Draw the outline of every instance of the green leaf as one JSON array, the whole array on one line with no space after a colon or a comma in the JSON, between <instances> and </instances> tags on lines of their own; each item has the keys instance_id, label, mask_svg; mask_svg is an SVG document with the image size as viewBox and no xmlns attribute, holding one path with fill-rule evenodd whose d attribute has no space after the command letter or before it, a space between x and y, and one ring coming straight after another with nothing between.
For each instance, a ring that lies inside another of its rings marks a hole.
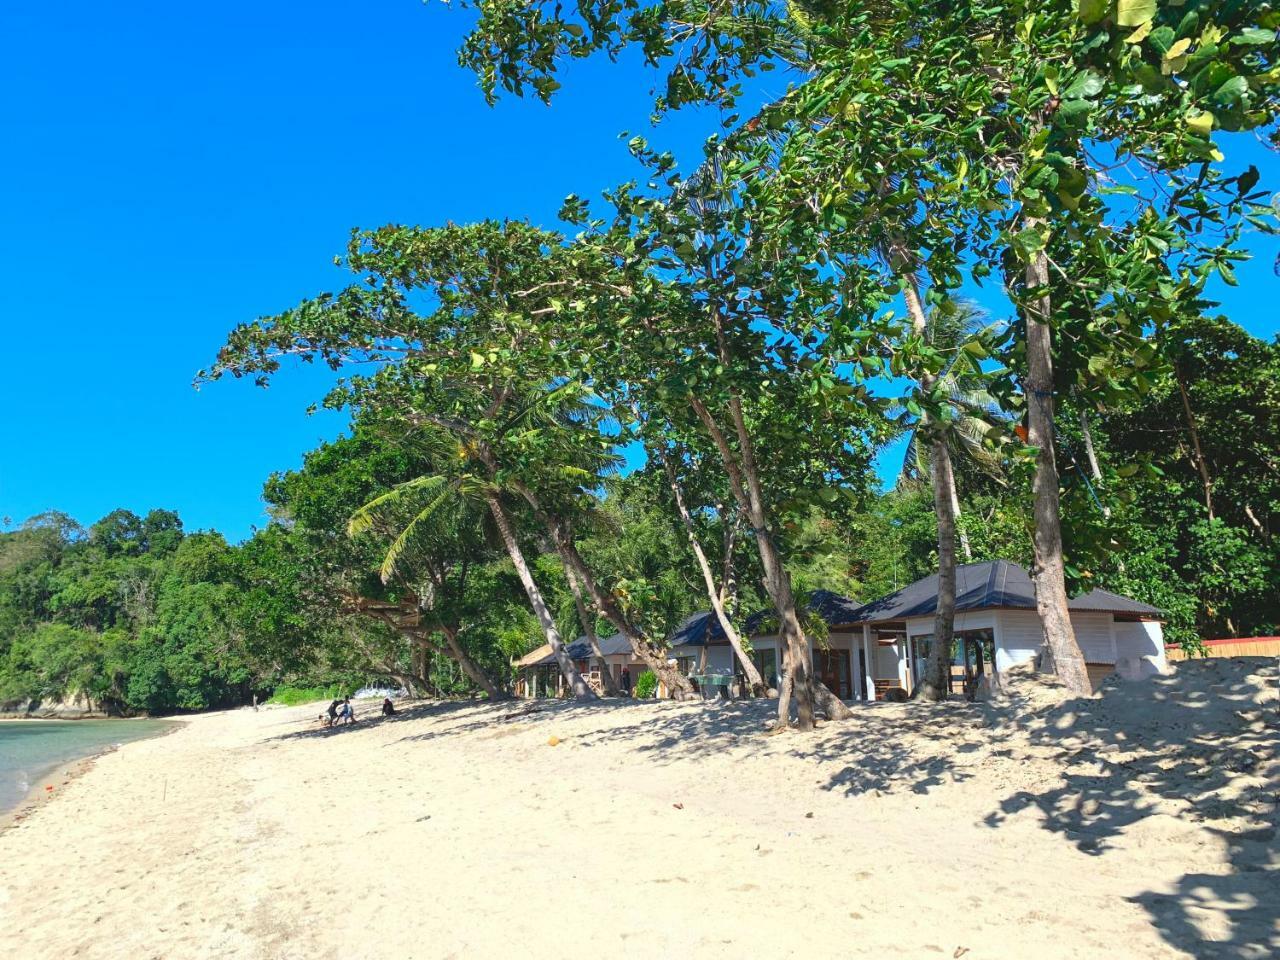
<instances>
[{"instance_id":1,"label":"green leaf","mask_svg":"<svg viewBox=\"0 0 1280 960\"><path fill-rule=\"evenodd\" d=\"M1158 0L1117 0L1116 4L1115 21L1118 26L1125 27L1137 27L1149 21L1154 17L1158 7Z\"/></svg>"},{"instance_id":2,"label":"green leaf","mask_svg":"<svg viewBox=\"0 0 1280 960\"><path fill-rule=\"evenodd\" d=\"M1083 99L1065 100L1060 106L1057 115L1060 122L1069 125L1076 125L1086 118L1092 111L1095 105L1091 100Z\"/></svg>"},{"instance_id":3,"label":"green leaf","mask_svg":"<svg viewBox=\"0 0 1280 960\"><path fill-rule=\"evenodd\" d=\"M1063 92L1062 96L1064 100L1087 98L1095 97L1103 88L1103 81L1101 77L1092 71L1083 71L1077 75Z\"/></svg>"},{"instance_id":4,"label":"green leaf","mask_svg":"<svg viewBox=\"0 0 1280 960\"><path fill-rule=\"evenodd\" d=\"M1077 13L1081 20L1088 24L1096 23L1104 18L1110 10L1110 0L1076 0L1076 7Z\"/></svg>"},{"instance_id":5,"label":"green leaf","mask_svg":"<svg viewBox=\"0 0 1280 960\"><path fill-rule=\"evenodd\" d=\"M1186 125L1196 132L1203 135L1207 135L1212 131L1215 118L1213 113L1206 111L1191 111L1186 114L1185 121Z\"/></svg>"},{"instance_id":6,"label":"green leaf","mask_svg":"<svg viewBox=\"0 0 1280 960\"><path fill-rule=\"evenodd\" d=\"M1231 43L1239 45L1265 45L1275 43L1277 36L1274 30L1258 28L1248 28L1243 30L1237 35L1231 38Z\"/></svg>"},{"instance_id":7,"label":"green leaf","mask_svg":"<svg viewBox=\"0 0 1280 960\"><path fill-rule=\"evenodd\" d=\"M1248 81L1243 77L1237 76L1226 81L1213 93L1212 98L1215 103L1229 105L1237 102L1248 93L1249 89Z\"/></svg>"}]
</instances>

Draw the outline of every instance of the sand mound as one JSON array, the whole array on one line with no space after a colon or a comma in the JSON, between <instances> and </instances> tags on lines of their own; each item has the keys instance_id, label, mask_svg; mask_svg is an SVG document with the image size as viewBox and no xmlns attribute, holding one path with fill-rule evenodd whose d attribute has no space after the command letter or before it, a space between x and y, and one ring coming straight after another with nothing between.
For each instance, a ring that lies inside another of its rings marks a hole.
<instances>
[{"instance_id":1,"label":"sand mound","mask_svg":"<svg viewBox=\"0 0 1280 960\"><path fill-rule=\"evenodd\" d=\"M1058 705L1072 696L1057 676L1041 673L1031 661L1000 672L1000 687L992 688L989 684L989 677L985 677L979 689L977 699L1011 717L1034 714Z\"/></svg>"}]
</instances>

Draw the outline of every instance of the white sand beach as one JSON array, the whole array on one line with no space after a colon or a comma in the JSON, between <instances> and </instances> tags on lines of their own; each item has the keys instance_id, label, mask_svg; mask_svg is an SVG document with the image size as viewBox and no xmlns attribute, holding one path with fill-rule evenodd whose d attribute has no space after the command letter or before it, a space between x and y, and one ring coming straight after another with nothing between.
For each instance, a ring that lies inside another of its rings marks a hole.
<instances>
[{"instance_id":1,"label":"white sand beach","mask_svg":"<svg viewBox=\"0 0 1280 960\"><path fill-rule=\"evenodd\" d=\"M206 958L687 957L1264 958L1280 952L1280 860L1275 841L1278 736L1275 667L1261 660L1183 663L1174 677L1106 689L1102 697L1010 716L968 704L858 706L854 720L824 725L815 735L763 736L769 706L633 702L577 707L557 703L509 720L524 704L421 703L335 731L317 727L319 707L243 710L195 717L173 735L127 745L55 789L0 835L0 944L5 954L30 958Z\"/></svg>"}]
</instances>

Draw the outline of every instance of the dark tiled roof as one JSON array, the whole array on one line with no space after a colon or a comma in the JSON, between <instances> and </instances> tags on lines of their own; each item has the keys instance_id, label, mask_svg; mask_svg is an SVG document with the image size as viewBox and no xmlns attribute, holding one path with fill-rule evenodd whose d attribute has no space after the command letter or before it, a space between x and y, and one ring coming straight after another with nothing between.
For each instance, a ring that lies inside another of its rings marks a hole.
<instances>
[{"instance_id":1,"label":"dark tiled roof","mask_svg":"<svg viewBox=\"0 0 1280 960\"><path fill-rule=\"evenodd\" d=\"M1036 609L1033 582L1024 568L1008 561L999 560L957 566L956 612L997 608ZM938 574L933 574L856 610L850 618L840 623L866 623L933 615L936 610ZM1117 613L1158 617L1163 615L1158 608L1104 590L1096 589L1068 602L1071 610Z\"/></svg>"},{"instance_id":2,"label":"dark tiled roof","mask_svg":"<svg viewBox=\"0 0 1280 960\"><path fill-rule=\"evenodd\" d=\"M687 645L703 645L709 641L714 642L725 640L725 636L718 619L712 611L701 611L688 616L668 637L668 643L671 647Z\"/></svg>"},{"instance_id":3,"label":"dark tiled roof","mask_svg":"<svg viewBox=\"0 0 1280 960\"><path fill-rule=\"evenodd\" d=\"M671 647L721 642L725 639L724 633L713 611L701 611L686 618L668 637L668 643ZM847 618L860 608L857 602L834 592L825 590L818 590L811 593L807 606L808 610L830 624L847 622ZM763 632L773 632L776 628L774 623L775 613L772 609L756 611L748 617L744 625L748 636Z\"/></svg>"},{"instance_id":4,"label":"dark tiled roof","mask_svg":"<svg viewBox=\"0 0 1280 960\"><path fill-rule=\"evenodd\" d=\"M1129 614L1152 617L1164 617L1164 612L1157 607L1102 589L1097 588L1070 600L1068 604L1069 609L1083 611L1111 612L1118 614Z\"/></svg>"},{"instance_id":5,"label":"dark tiled roof","mask_svg":"<svg viewBox=\"0 0 1280 960\"><path fill-rule=\"evenodd\" d=\"M597 638L602 654L606 656L628 654L632 653L630 643L624 635L618 633L610 636ZM547 644L522 659L518 665L522 667L542 666L554 663L556 659ZM581 636L567 646L567 652L572 660L587 660L594 656L589 643L585 636ZM543 655L535 657L539 652Z\"/></svg>"}]
</instances>

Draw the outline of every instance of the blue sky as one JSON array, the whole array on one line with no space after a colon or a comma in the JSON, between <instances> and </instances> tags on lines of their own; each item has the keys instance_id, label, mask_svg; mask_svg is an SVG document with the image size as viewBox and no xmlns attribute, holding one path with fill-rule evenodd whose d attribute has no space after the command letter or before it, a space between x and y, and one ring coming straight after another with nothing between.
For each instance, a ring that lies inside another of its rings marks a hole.
<instances>
[{"instance_id":1,"label":"blue sky","mask_svg":"<svg viewBox=\"0 0 1280 960\"><path fill-rule=\"evenodd\" d=\"M507 99L491 110L454 56L469 14L418 0L187 3L6 4L0 14L0 127L5 133L0 169L5 229L0 235L0 391L6 427L0 449L0 515L19 520L44 509L61 508L87 524L115 507L178 509L190 529L213 527L237 541L266 520L259 490L269 472L296 467L303 452L340 432L342 417L303 413L324 387L320 371L294 371L266 391L230 381L192 390L191 376L210 361L230 327L345 282L332 263L352 227L512 216L551 225L562 198L571 191L589 196L637 173L618 134L629 129L688 156L712 126L709 117L676 117L652 132L646 122L655 74L635 62L574 64L553 107ZM1228 313L1257 335L1275 334L1273 244L1240 271L1241 288L1229 292ZM1277 188L1280 169L1255 146L1241 150Z\"/></svg>"}]
</instances>

